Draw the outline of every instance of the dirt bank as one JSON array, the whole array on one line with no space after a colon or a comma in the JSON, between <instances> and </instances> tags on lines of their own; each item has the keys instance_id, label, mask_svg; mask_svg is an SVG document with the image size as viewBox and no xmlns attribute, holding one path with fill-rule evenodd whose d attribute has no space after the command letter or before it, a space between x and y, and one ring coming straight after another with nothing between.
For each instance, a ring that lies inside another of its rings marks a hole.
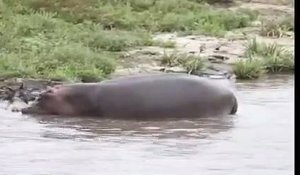
<instances>
[{"instance_id":1,"label":"dirt bank","mask_svg":"<svg viewBox=\"0 0 300 175\"><path fill-rule=\"evenodd\" d=\"M256 0L247 2L243 1L238 2L235 6L228 8L228 10L235 10L241 8L256 10L258 11L260 15L258 21L253 22L252 26L228 32L225 36L220 38L201 35L193 36L181 36L176 33L158 34L153 36L155 40L162 41L169 41L175 43L175 48L147 47L142 47L123 53L123 57L118 60L118 66L116 71L111 75L114 77L139 73L152 73L161 71L184 72L186 71L179 67L175 67L169 68L161 65L161 59L164 54L178 53L182 53L190 55L195 55L207 60L210 64L207 69L203 71L203 74L221 75L225 72L232 74L232 65L239 59L244 57L247 41L252 38L257 38L258 41L262 41L268 43L276 43L281 46L283 46L290 50L294 51L294 32L286 32L281 38L276 38L260 36L261 24L261 19L274 20L274 17L283 17L288 14L293 16L294 12L292 1L284 0L271 1L265 0Z\"/></svg>"}]
</instances>

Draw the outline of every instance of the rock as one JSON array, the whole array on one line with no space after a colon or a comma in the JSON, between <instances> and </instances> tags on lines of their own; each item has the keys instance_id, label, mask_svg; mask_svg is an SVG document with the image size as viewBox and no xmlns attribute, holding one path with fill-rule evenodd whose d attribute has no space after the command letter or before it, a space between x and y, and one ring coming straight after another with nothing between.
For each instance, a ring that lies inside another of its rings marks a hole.
<instances>
[{"instance_id":1,"label":"rock","mask_svg":"<svg viewBox=\"0 0 300 175\"><path fill-rule=\"evenodd\" d=\"M176 67L178 66L174 67L164 67L160 69L160 71L168 73L187 73L187 70L181 67Z\"/></svg>"},{"instance_id":2,"label":"rock","mask_svg":"<svg viewBox=\"0 0 300 175\"><path fill-rule=\"evenodd\" d=\"M231 79L232 76L233 75L226 71L223 71L215 69L210 68L205 70L199 71L197 71L192 74L200 76L204 77L207 77L213 79Z\"/></svg>"},{"instance_id":3,"label":"rock","mask_svg":"<svg viewBox=\"0 0 300 175\"><path fill-rule=\"evenodd\" d=\"M210 61L212 63L223 63L225 61L230 59L230 58L224 55L211 55L208 57L208 61Z\"/></svg>"},{"instance_id":4,"label":"rock","mask_svg":"<svg viewBox=\"0 0 300 175\"><path fill-rule=\"evenodd\" d=\"M148 50L143 50L136 53L147 55L161 55L161 53L156 51Z\"/></svg>"}]
</instances>

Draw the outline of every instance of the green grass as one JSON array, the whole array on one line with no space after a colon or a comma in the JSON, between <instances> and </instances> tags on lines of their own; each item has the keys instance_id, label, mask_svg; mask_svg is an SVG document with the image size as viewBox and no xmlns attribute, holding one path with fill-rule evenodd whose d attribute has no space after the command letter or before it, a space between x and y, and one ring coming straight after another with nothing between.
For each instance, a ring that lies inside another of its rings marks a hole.
<instances>
[{"instance_id":1,"label":"green grass","mask_svg":"<svg viewBox=\"0 0 300 175\"><path fill-rule=\"evenodd\" d=\"M153 41L151 36L157 32L177 32L203 34L220 36L230 30L248 26L255 16L251 11L240 10L236 11L222 10L204 4L204 2L212 3L219 2L227 3L225 1L199 0L78 0L2 0L0 4L0 77L24 77L79 81L96 81L105 78L116 69L116 59L120 56L120 52L140 46L157 45L166 48L174 48L176 44L172 41L160 42ZM186 64L186 69L199 69L201 63L192 62Z\"/></svg>"},{"instance_id":2,"label":"green grass","mask_svg":"<svg viewBox=\"0 0 300 175\"><path fill-rule=\"evenodd\" d=\"M101 44L96 43L100 32L106 36L104 31L96 31L95 26L77 26L67 23L60 19L52 18L52 14L46 13L36 13L29 15L20 15L10 16L1 21L0 31L3 33L0 36L1 56L0 60L1 76L5 76L19 73L23 77L48 78L57 77L64 80L76 80L81 77L82 72L89 72L90 75L93 71L95 77L99 78L104 77L114 71L114 60L117 56L106 51L109 51L129 47L128 43L124 44L124 37L131 37L121 34L121 38L114 34L115 39L103 38ZM131 39L133 43L136 44L141 41ZM119 45L114 44L110 42L118 42Z\"/></svg>"},{"instance_id":3,"label":"green grass","mask_svg":"<svg viewBox=\"0 0 300 175\"><path fill-rule=\"evenodd\" d=\"M260 59L255 58L249 59L250 58L246 58L239 60L234 66L233 71L236 76L237 79L256 79L260 77L261 75L265 73L265 70L263 64Z\"/></svg>"},{"instance_id":4,"label":"green grass","mask_svg":"<svg viewBox=\"0 0 300 175\"><path fill-rule=\"evenodd\" d=\"M234 72L237 76L237 78L242 79L252 79L259 78L263 74L269 72L269 73L286 72L294 70L294 56L292 52L275 43L268 44L263 42L258 42L255 38L249 41L245 54L246 58L243 60L239 60L234 66Z\"/></svg>"},{"instance_id":5,"label":"green grass","mask_svg":"<svg viewBox=\"0 0 300 175\"><path fill-rule=\"evenodd\" d=\"M182 65L187 71L189 74L193 74L197 73L197 72L205 69L206 67L206 63L204 59L205 59L205 58L189 55L191 56L187 56L182 62L183 62Z\"/></svg>"},{"instance_id":6,"label":"green grass","mask_svg":"<svg viewBox=\"0 0 300 175\"><path fill-rule=\"evenodd\" d=\"M259 56L262 60L267 71L272 72L276 72L289 71L294 70L294 57L293 53L282 46L281 46L276 43L269 43L259 42L255 40L257 39L254 39L250 41L246 51L248 57L257 56Z\"/></svg>"},{"instance_id":7,"label":"green grass","mask_svg":"<svg viewBox=\"0 0 300 175\"><path fill-rule=\"evenodd\" d=\"M75 24L69 23L59 18L54 18L55 14L48 12L34 12L36 13L25 15L17 14L13 16L10 15L2 17L0 25L0 55L0 77L4 78L13 76L39 78L46 78L63 80L86 81L99 80L115 71L115 60L118 56L117 52L125 50L136 46L149 45L153 44L150 35L146 32L133 32L118 30L105 31L100 26L90 22L86 22L79 24Z\"/></svg>"},{"instance_id":8,"label":"green grass","mask_svg":"<svg viewBox=\"0 0 300 175\"><path fill-rule=\"evenodd\" d=\"M194 31L202 32L208 34L220 34L233 29L248 26L253 19L253 13L249 11L242 10L235 12L226 10L222 10L203 5L201 0L170 0L166 1L162 0L115 0L111 1L107 0L64 0L60 1L38 0L26 0L22 2L27 7L40 11L41 9L52 12L56 12L58 17L72 23L81 23L86 20L102 24L103 28L107 29L136 30L142 29L153 32Z\"/></svg>"},{"instance_id":9,"label":"green grass","mask_svg":"<svg viewBox=\"0 0 300 175\"><path fill-rule=\"evenodd\" d=\"M207 59L197 56L184 54L182 53L177 53L176 51L169 54L164 54L161 59L161 64L170 67L179 66L184 68L189 74L193 74L206 68L207 65L205 60Z\"/></svg>"},{"instance_id":10,"label":"green grass","mask_svg":"<svg viewBox=\"0 0 300 175\"><path fill-rule=\"evenodd\" d=\"M276 73L277 72L286 72L293 71L294 69L294 55L287 51L284 51L282 54L278 55L268 56L264 58L264 63L268 72Z\"/></svg>"},{"instance_id":11,"label":"green grass","mask_svg":"<svg viewBox=\"0 0 300 175\"><path fill-rule=\"evenodd\" d=\"M282 37L285 33L290 31L294 31L294 17L290 15L288 15L279 18L275 20L263 20L260 32L260 35L270 37L278 37L278 38Z\"/></svg>"},{"instance_id":12,"label":"green grass","mask_svg":"<svg viewBox=\"0 0 300 175\"><path fill-rule=\"evenodd\" d=\"M164 53L164 54L161 58L161 64L164 65L168 66L169 67L177 66L181 64L180 62L181 58L182 57L185 55L179 54L174 51L175 52L173 52L170 54Z\"/></svg>"}]
</instances>

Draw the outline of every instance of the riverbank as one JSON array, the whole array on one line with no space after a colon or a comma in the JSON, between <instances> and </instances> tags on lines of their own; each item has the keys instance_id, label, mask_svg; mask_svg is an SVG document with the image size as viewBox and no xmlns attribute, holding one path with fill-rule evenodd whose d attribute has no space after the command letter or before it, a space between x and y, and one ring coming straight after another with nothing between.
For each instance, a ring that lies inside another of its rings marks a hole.
<instances>
[{"instance_id":1,"label":"riverbank","mask_svg":"<svg viewBox=\"0 0 300 175\"><path fill-rule=\"evenodd\" d=\"M37 88L42 89L53 84L67 82L83 82L100 81L104 79L139 73L175 72L196 74L200 76L208 76L214 78L257 78L266 72L280 72L285 69L293 70L294 64L294 20L294 8L289 0L276 1L259 0L247 2L238 0L234 3L212 4L199 3L192 0L166 2L161 0L129 0L125 2L111 1L96 2L79 0L73 1L59 1L53 4L43 1L26 0L21 2L15 1L1 1L1 10L0 61L0 76L2 89L7 86L16 89L23 83L25 88ZM252 61L253 57L262 58L262 63L257 64ZM249 49L249 43L255 39L254 46ZM264 47L258 44L262 42L266 43ZM289 52L282 56L283 50ZM249 56L247 52L255 53Z\"/></svg>"},{"instance_id":2,"label":"riverbank","mask_svg":"<svg viewBox=\"0 0 300 175\"><path fill-rule=\"evenodd\" d=\"M153 35L153 39L156 41L175 44L172 48L163 48L154 46L148 47L142 47L125 52L119 61L116 71L111 75L120 76L125 74L156 72L160 71L185 73L189 71L183 65L171 66L161 63L167 58L169 62L174 57L184 57L191 56L201 61L200 70L193 72L201 76L225 77L229 74L231 76L240 73L239 79L254 79L260 76L255 77L256 71L257 69L261 73L277 73L283 71L293 71L294 67L294 43L293 20L294 10L290 3L278 2L257 1L255 2L240 2L228 9L229 10L244 9L257 11L256 20L252 21L249 26L225 32L224 36L192 35L183 35L179 32L169 33L165 33ZM247 62L253 57L263 57L261 67L267 67L266 70L259 69L259 66L250 67L252 63ZM249 77L243 76L248 72L254 75L254 77ZM246 66L242 67L236 64L245 62ZM250 52L256 52L252 55L246 55Z\"/></svg>"}]
</instances>

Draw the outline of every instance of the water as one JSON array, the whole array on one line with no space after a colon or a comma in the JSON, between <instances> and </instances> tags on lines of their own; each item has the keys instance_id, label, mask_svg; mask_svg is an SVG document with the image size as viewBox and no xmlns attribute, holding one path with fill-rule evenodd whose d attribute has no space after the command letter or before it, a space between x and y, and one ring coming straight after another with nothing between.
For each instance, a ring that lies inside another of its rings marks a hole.
<instances>
[{"instance_id":1,"label":"water","mask_svg":"<svg viewBox=\"0 0 300 175\"><path fill-rule=\"evenodd\" d=\"M0 175L50 175L54 174L65 175L100 174L107 175L136 175L180 175L184 174L195 175L264 175L268 174L277 175L287 175L294 174L294 77L290 75L272 76L258 81L246 82L238 82L236 86L239 103L239 108L237 116L226 116L219 118L171 121L147 121L141 122L133 121L84 119L74 118L52 118L32 117L0 110Z\"/></svg>"}]
</instances>

